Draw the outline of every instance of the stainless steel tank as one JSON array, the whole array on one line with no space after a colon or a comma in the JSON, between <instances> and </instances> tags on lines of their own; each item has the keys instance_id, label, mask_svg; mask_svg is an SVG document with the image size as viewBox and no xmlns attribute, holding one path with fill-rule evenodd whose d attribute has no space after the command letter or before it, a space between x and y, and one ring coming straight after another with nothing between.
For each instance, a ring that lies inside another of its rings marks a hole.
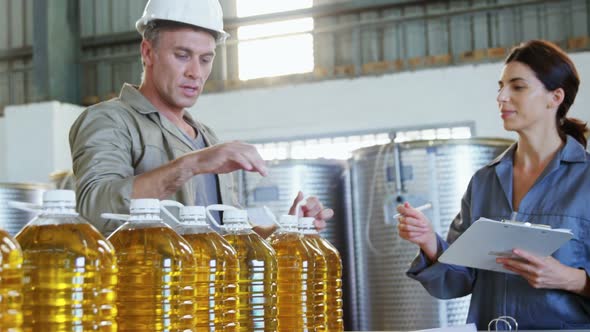
<instances>
[{"instance_id":1,"label":"stainless steel tank","mask_svg":"<svg viewBox=\"0 0 590 332\"><path fill-rule=\"evenodd\" d=\"M474 172L488 163L510 145L512 141L497 139L466 139L454 140L412 141L396 145L391 144L360 149L354 152L350 161L351 173L351 199L354 236L354 260L357 295L356 319L353 328L357 330L412 330L464 324L469 304L469 297L444 301L435 299L427 293L419 283L407 277L405 273L417 253L417 246L400 239L397 233L396 222L393 218L396 205L407 200L415 206L431 202L434 208L424 212L432 221L437 232L446 238L450 223L460 209L460 201Z\"/></svg>"},{"instance_id":2,"label":"stainless steel tank","mask_svg":"<svg viewBox=\"0 0 590 332\"><path fill-rule=\"evenodd\" d=\"M0 228L5 230L14 236L29 221L34 217L33 213L12 208L8 206L8 201L19 201L40 204L42 203L42 193L52 187L48 184L20 183L0 183Z\"/></svg>"},{"instance_id":3,"label":"stainless steel tank","mask_svg":"<svg viewBox=\"0 0 590 332\"><path fill-rule=\"evenodd\" d=\"M353 318L352 309L355 305L354 293L350 286L354 284L354 274L355 270L351 262L352 223L346 213L350 210L344 207L345 201L346 187L349 183L348 171L346 162L335 160L283 160L267 162L269 173L267 177L262 177L256 173L242 172L240 181L240 201L247 207L253 207L268 206L277 217L288 212L299 190L307 196L317 196L324 206L333 208L335 215L327 224L326 229L320 233L337 248L342 256L343 266L344 317L346 330L350 330Z\"/></svg>"}]
</instances>

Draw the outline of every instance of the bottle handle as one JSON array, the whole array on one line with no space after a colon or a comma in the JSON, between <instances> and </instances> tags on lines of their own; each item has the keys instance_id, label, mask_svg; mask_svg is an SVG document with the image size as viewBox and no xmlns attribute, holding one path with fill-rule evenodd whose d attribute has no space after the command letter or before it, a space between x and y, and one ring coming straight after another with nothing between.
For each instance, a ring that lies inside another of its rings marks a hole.
<instances>
[{"instance_id":1,"label":"bottle handle","mask_svg":"<svg viewBox=\"0 0 590 332\"><path fill-rule=\"evenodd\" d=\"M106 219L118 220L123 221L127 221L130 219L130 215L126 214L122 214L106 213L102 213L101 216L101 218Z\"/></svg>"},{"instance_id":2,"label":"bottle handle","mask_svg":"<svg viewBox=\"0 0 590 332\"><path fill-rule=\"evenodd\" d=\"M32 203L16 201L8 201L8 206L12 208L18 209L24 211L35 213L37 213L41 212L42 208L40 205Z\"/></svg>"},{"instance_id":3,"label":"bottle handle","mask_svg":"<svg viewBox=\"0 0 590 332\"><path fill-rule=\"evenodd\" d=\"M249 223L253 226L277 226L278 229L282 227L280 223L276 218L273 212L265 205L264 205L260 207L252 207L246 209L248 214Z\"/></svg>"},{"instance_id":4,"label":"bottle handle","mask_svg":"<svg viewBox=\"0 0 590 332\"><path fill-rule=\"evenodd\" d=\"M160 201L160 208L161 212L162 212L174 222L177 224L181 224L179 220L166 208L170 206L174 207L178 207L179 209L184 207L184 205L176 201L170 200L162 200L164 201Z\"/></svg>"},{"instance_id":5,"label":"bottle handle","mask_svg":"<svg viewBox=\"0 0 590 332\"><path fill-rule=\"evenodd\" d=\"M281 228L281 225L276 218L273 212L265 205L264 204L263 209L264 211L271 221L279 228Z\"/></svg>"},{"instance_id":6,"label":"bottle handle","mask_svg":"<svg viewBox=\"0 0 590 332\"><path fill-rule=\"evenodd\" d=\"M215 211L236 210L237 210L237 208L233 206L221 204L213 204L206 207L206 211L207 219L209 219L212 224L221 229L225 228L217 222L213 216L210 211L212 210Z\"/></svg>"}]
</instances>

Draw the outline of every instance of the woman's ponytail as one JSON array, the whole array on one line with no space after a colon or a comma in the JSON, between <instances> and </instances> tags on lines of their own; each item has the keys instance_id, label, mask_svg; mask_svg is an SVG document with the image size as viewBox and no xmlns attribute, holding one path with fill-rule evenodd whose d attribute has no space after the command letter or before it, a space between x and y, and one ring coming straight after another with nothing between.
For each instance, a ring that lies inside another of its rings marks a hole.
<instances>
[{"instance_id":1,"label":"woman's ponytail","mask_svg":"<svg viewBox=\"0 0 590 332\"><path fill-rule=\"evenodd\" d=\"M586 135L588 131L587 123L575 118L569 118L565 117L561 119L559 126L559 132L561 137L565 142L566 135L572 136L574 138L586 148L587 146L587 139Z\"/></svg>"}]
</instances>

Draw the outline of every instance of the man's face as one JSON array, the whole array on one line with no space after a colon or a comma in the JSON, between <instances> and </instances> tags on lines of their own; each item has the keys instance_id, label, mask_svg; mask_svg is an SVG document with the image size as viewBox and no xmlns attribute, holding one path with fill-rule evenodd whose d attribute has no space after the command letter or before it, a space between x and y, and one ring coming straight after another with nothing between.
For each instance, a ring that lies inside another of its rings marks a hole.
<instances>
[{"instance_id":1,"label":"man's face","mask_svg":"<svg viewBox=\"0 0 590 332\"><path fill-rule=\"evenodd\" d=\"M207 32L188 28L179 29L160 32L156 47L145 41L149 50L144 56L145 68L151 72L150 78L156 93L155 97L173 111L180 111L193 105L202 91L203 87L211 72L214 58L216 45L214 37Z\"/></svg>"}]
</instances>

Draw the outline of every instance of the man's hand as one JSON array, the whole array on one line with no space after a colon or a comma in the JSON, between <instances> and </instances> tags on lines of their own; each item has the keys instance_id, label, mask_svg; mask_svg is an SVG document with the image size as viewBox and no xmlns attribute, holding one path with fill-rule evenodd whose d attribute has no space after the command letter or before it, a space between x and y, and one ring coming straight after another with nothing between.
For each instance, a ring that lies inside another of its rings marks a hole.
<instances>
[{"instance_id":1,"label":"man's hand","mask_svg":"<svg viewBox=\"0 0 590 332\"><path fill-rule=\"evenodd\" d=\"M257 172L264 176L267 174L267 169L264 161L258 153L255 147L249 144L238 142L231 142L216 145L186 154L162 166L139 175L135 179L133 186L132 198L156 198L163 199L173 194L195 175L207 173L223 174L242 169L253 172Z\"/></svg>"},{"instance_id":2,"label":"man's hand","mask_svg":"<svg viewBox=\"0 0 590 332\"><path fill-rule=\"evenodd\" d=\"M305 204L301 205L299 215L303 217L314 217L315 219L314 223L318 231L323 230L326 226L326 221L332 218L334 214L333 210L329 208L325 209L317 197L312 196L307 199ZM297 215L296 210L298 203L303 200L304 196L302 192L300 191L294 200L289 212L290 215Z\"/></svg>"},{"instance_id":3,"label":"man's hand","mask_svg":"<svg viewBox=\"0 0 590 332\"><path fill-rule=\"evenodd\" d=\"M220 174L229 173L241 169L252 172L257 172L263 176L267 176L267 168L264 161L254 146L246 143L234 141L216 145L193 152L182 157L183 163L192 169L194 175L198 174L211 173Z\"/></svg>"},{"instance_id":4,"label":"man's hand","mask_svg":"<svg viewBox=\"0 0 590 332\"><path fill-rule=\"evenodd\" d=\"M578 294L588 296L588 276L584 270L574 268L564 265L551 256L541 257L520 249L515 249L511 252L518 257L514 258L503 257L496 259L496 262L503 265L506 269L516 273L524 278L532 287L542 289L559 289L569 291Z\"/></svg>"}]
</instances>

